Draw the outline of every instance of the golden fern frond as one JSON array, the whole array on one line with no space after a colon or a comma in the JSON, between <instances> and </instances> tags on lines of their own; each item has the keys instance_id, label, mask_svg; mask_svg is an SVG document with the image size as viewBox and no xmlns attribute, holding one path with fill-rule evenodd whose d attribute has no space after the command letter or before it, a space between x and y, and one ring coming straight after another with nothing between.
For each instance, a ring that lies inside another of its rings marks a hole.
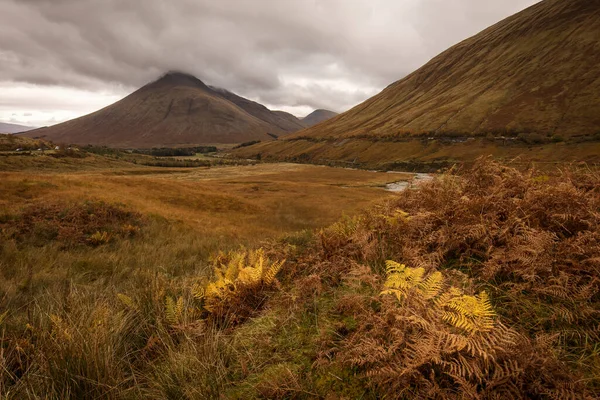
<instances>
[{"instance_id":1,"label":"golden fern frond","mask_svg":"<svg viewBox=\"0 0 600 400\"><path fill-rule=\"evenodd\" d=\"M203 309L215 315L221 313L232 313L234 308L227 307L227 303L239 303L242 297L253 292L266 289L263 284L272 285L276 275L282 267L285 261L272 262L267 258L263 249L252 251L242 250L220 255L214 259L213 264L215 271L214 278L202 285L197 284L192 287L192 294L197 299L203 300ZM237 304L236 308L245 308ZM247 305L250 310L251 305Z\"/></svg>"},{"instance_id":2,"label":"golden fern frond","mask_svg":"<svg viewBox=\"0 0 600 400\"><path fill-rule=\"evenodd\" d=\"M227 264L224 269L224 279L231 280L229 281L234 281L238 275L241 269L243 269L245 265L245 260L246 256L245 252L234 252L232 258Z\"/></svg>"},{"instance_id":3,"label":"golden fern frond","mask_svg":"<svg viewBox=\"0 0 600 400\"><path fill-rule=\"evenodd\" d=\"M424 299L431 299L435 297L439 294L443 284L443 277L442 272L436 271L419 284L419 289L423 295Z\"/></svg>"},{"instance_id":4,"label":"golden fern frond","mask_svg":"<svg viewBox=\"0 0 600 400\"><path fill-rule=\"evenodd\" d=\"M262 278L264 264L265 262L264 250L262 248L250 253L251 254L253 259L250 264L258 273Z\"/></svg>"},{"instance_id":5,"label":"golden fern frond","mask_svg":"<svg viewBox=\"0 0 600 400\"><path fill-rule=\"evenodd\" d=\"M205 298L206 292L206 285L202 285L200 284L196 283L192 286L191 290L193 297L199 300L201 300Z\"/></svg>"},{"instance_id":6,"label":"golden fern frond","mask_svg":"<svg viewBox=\"0 0 600 400\"><path fill-rule=\"evenodd\" d=\"M250 267L245 267L240 270L238 275L236 279L236 283L243 285L250 285L258 283L261 279L261 272L258 268Z\"/></svg>"},{"instance_id":7,"label":"golden fern frond","mask_svg":"<svg viewBox=\"0 0 600 400\"><path fill-rule=\"evenodd\" d=\"M383 214L380 215L385 221L388 225L394 226L398 225L402 220L402 222L409 221L410 217L408 213L400 209L396 209L391 215Z\"/></svg>"},{"instance_id":8,"label":"golden fern frond","mask_svg":"<svg viewBox=\"0 0 600 400\"><path fill-rule=\"evenodd\" d=\"M399 299L406 294L409 290L422 283L425 270L422 268L409 268L404 265L391 260L386 260L386 266L387 278L384 284L384 289L381 294L395 294Z\"/></svg>"},{"instance_id":9,"label":"golden fern frond","mask_svg":"<svg viewBox=\"0 0 600 400\"><path fill-rule=\"evenodd\" d=\"M269 285L273 283L277 274L281 269L283 265L285 262L285 260L282 260L278 262L274 262L266 271L263 275L263 280L265 284Z\"/></svg>"},{"instance_id":10,"label":"golden fern frond","mask_svg":"<svg viewBox=\"0 0 600 400\"><path fill-rule=\"evenodd\" d=\"M172 297L168 296L167 296L165 300L165 312L166 318L169 323L174 324L176 323L175 302Z\"/></svg>"},{"instance_id":11,"label":"golden fern frond","mask_svg":"<svg viewBox=\"0 0 600 400\"><path fill-rule=\"evenodd\" d=\"M450 299L444 306L451 310L443 312L443 319L447 322L470 333L474 333L480 331L490 331L494 326L494 317L496 316L486 292L482 292L476 296L462 295Z\"/></svg>"},{"instance_id":12,"label":"golden fern frond","mask_svg":"<svg viewBox=\"0 0 600 400\"><path fill-rule=\"evenodd\" d=\"M396 262L392 260L386 260L385 265L386 263L386 273L389 275L395 273L401 273L405 271L406 267L404 264L401 264Z\"/></svg>"},{"instance_id":13,"label":"golden fern frond","mask_svg":"<svg viewBox=\"0 0 600 400\"><path fill-rule=\"evenodd\" d=\"M137 310L138 307L132 298L124 294L118 292L117 297L120 302L129 308L134 309L132 310Z\"/></svg>"},{"instance_id":14,"label":"golden fern frond","mask_svg":"<svg viewBox=\"0 0 600 400\"><path fill-rule=\"evenodd\" d=\"M184 308L184 302L183 297L180 296L176 301L171 297L167 295L165 302L165 309L166 319L170 324L175 325L179 323L183 314Z\"/></svg>"}]
</instances>

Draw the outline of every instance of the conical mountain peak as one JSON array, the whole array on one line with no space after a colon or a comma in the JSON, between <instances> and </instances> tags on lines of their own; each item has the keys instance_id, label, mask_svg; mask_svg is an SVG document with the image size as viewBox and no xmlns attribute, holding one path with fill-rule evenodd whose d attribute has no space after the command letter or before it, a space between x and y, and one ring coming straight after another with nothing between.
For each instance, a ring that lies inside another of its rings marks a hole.
<instances>
[{"instance_id":1,"label":"conical mountain peak","mask_svg":"<svg viewBox=\"0 0 600 400\"><path fill-rule=\"evenodd\" d=\"M163 75L157 80L150 84L154 86L182 86L195 87L204 89L208 89L207 85L206 85L199 79L193 75L184 72L176 71L169 71Z\"/></svg>"},{"instance_id":2,"label":"conical mountain peak","mask_svg":"<svg viewBox=\"0 0 600 400\"><path fill-rule=\"evenodd\" d=\"M196 77L185 72L171 71L126 97L111 105L88 115L60 124L32 131L29 135L63 143L103 145L114 147L140 148L149 147L241 143L254 140L267 141L303 128L302 123L294 117L283 118L262 105L244 98L226 90L214 90Z\"/></svg>"}]
</instances>

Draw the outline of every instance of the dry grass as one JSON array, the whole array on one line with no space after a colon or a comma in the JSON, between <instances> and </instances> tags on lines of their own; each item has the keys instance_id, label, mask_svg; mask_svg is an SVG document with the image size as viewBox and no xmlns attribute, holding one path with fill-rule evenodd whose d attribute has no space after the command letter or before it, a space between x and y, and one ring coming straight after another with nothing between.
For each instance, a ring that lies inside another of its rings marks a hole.
<instances>
[{"instance_id":1,"label":"dry grass","mask_svg":"<svg viewBox=\"0 0 600 400\"><path fill-rule=\"evenodd\" d=\"M371 186L389 181L391 175L313 166L268 165L202 170L157 170L141 168L33 175L26 172L1 174L3 225L13 228L47 220L64 227L77 221L107 231L126 222L135 233L93 246L78 240L65 247L61 240L30 241L5 229L0 251L0 391L6 399L37 398L241 398L595 398L600 393L598 335L599 182L597 173L579 168L556 173L522 172L481 159L473 168L457 170L395 196ZM292 231L323 225L363 206L369 210L343 219L318 233ZM264 246L264 251L239 251L240 244ZM25 229L28 240L38 231ZM144 216L137 222L133 209ZM74 237L91 233L80 229Z\"/></svg>"},{"instance_id":2,"label":"dry grass","mask_svg":"<svg viewBox=\"0 0 600 400\"><path fill-rule=\"evenodd\" d=\"M473 168L459 170L422 185L419 189L406 191L386 205L338 222L321 233L319 244L305 252L291 254L278 246L281 256L290 259L280 278L284 288L269 302L263 315L237 330L234 345L236 381L224 390L232 399L260 396L260 385L266 385L281 398L331 396L335 398L595 398L600 394L598 336L599 323L598 236L600 222L597 211L600 204L598 173L585 169L574 169L548 175L534 171L522 172L481 159ZM404 262L409 268L394 267L394 278L385 275L384 260ZM290 371L292 375L280 383L268 377L271 369Z\"/></svg>"},{"instance_id":3,"label":"dry grass","mask_svg":"<svg viewBox=\"0 0 600 400\"><path fill-rule=\"evenodd\" d=\"M190 288L212 273L210 257L218 252L239 249L240 245L254 246L285 234L326 225L345 214L392 195L377 187L400 177L359 171L341 171L319 167L278 165L197 169L146 168L97 156L74 160L41 156L29 158L13 157L5 159L11 172L0 172L0 393L6 398L216 398L222 390L228 374L230 339L213 325L199 323L198 301ZM310 239L308 233L289 239L301 244Z\"/></svg>"},{"instance_id":4,"label":"dry grass","mask_svg":"<svg viewBox=\"0 0 600 400\"><path fill-rule=\"evenodd\" d=\"M268 164L246 167L222 167L206 169L129 168L106 169L65 174L53 172L41 174L24 172L0 173L0 189L3 195L0 201L0 209L16 209L26 201L48 203L59 201L100 200L110 203L123 203L132 210L183 222L199 232L208 233L212 236L255 243L262 239L297 230L316 228L334 222L344 212L353 213L375 201L391 195L376 187L408 176L285 164Z\"/></svg>"}]
</instances>

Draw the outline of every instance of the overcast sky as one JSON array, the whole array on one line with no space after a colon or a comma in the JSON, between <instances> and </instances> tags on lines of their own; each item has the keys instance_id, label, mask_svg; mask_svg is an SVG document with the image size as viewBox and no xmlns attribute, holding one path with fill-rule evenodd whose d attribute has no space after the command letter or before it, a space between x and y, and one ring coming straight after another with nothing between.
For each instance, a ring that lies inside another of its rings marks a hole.
<instances>
[{"instance_id":1,"label":"overcast sky","mask_svg":"<svg viewBox=\"0 0 600 400\"><path fill-rule=\"evenodd\" d=\"M382 90L386 86L411 72L448 47L537 2L531 0L0 0L0 121L42 126L52 124L92 112L121 98L133 90L171 70L185 71L212 85L219 86L262 103L273 109L283 109L302 117L316 108L344 111Z\"/></svg>"}]
</instances>

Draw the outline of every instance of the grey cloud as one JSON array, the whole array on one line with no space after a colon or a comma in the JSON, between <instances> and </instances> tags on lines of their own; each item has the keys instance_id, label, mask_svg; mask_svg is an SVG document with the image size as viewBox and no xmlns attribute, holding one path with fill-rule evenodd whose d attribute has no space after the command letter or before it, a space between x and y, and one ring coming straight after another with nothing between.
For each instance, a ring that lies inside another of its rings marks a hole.
<instances>
[{"instance_id":1,"label":"grey cloud","mask_svg":"<svg viewBox=\"0 0 600 400\"><path fill-rule=\"evenodd\" d=\"M185 71L194 74L206 82L278 106L307 106L342 111L374 94L374 88L380 89L409 73L446 48L493 23L536 2L530 0L321 0L0 0L0 81L75 87L93 91L121 86L132 89L154 79L167 70ZM337 81L337 86L323 83Z\"/></svg>"}]
</instances>

